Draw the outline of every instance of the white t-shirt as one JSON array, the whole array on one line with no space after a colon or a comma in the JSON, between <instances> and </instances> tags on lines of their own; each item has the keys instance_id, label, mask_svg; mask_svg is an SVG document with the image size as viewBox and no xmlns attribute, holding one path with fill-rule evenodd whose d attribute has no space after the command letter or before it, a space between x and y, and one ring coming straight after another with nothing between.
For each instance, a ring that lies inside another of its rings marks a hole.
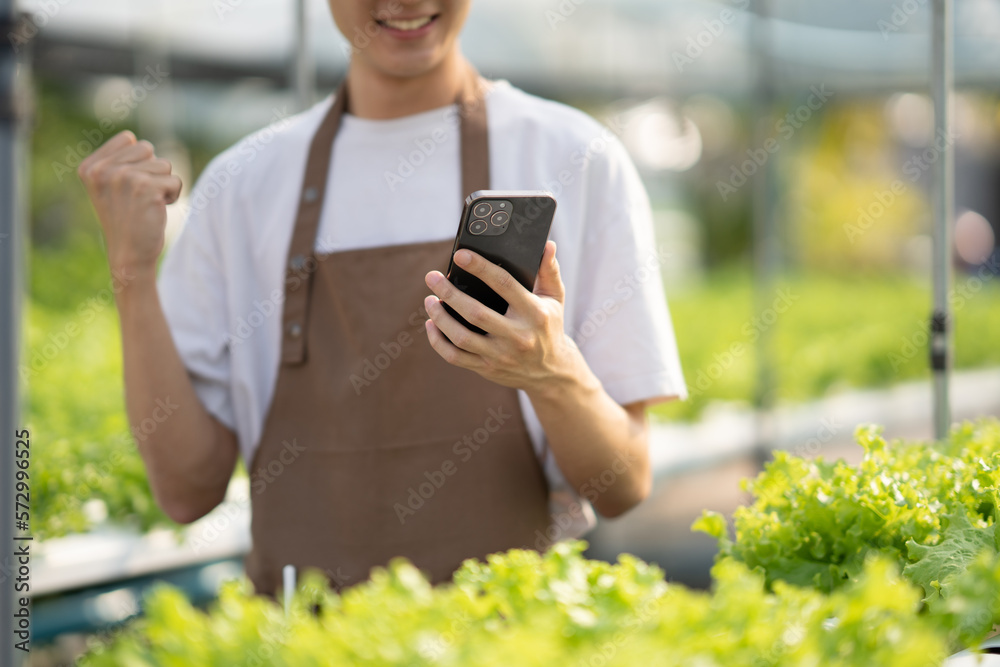
<instances>
[{"instance_id":1,"label":"white t-shirt","mask_svg":"<svg viewBox=\"0 0 1000 667\"><path fill-rule=\"evenodd\" d=\"M527 94L500 80L487 95L492 190L551 190L558 204L551 230L566 291L565 328L610 396L620 404L687 397L659 269L669 254L655 245L649 198L623 146L608 129L576 109ZM331 95L310 109L253 133L212 160L195 184L183 229L166 253L158 279L158 290L173 339L207 410L236 432L244 461L251 461L261 435L278 374L282 329L283 279L309 144L332 101ZM459 140L455 105L396 119L372 120L345 114L338 132L315 250L325 252L454 238L461 210ZM561 538L581 535L594 525L594 511L569 487L550 453L543 463L552 490L551 505ZM518 392L526 424L539 457L544 451L544 431L524 391Z\"/></svg>"}]
</instances>

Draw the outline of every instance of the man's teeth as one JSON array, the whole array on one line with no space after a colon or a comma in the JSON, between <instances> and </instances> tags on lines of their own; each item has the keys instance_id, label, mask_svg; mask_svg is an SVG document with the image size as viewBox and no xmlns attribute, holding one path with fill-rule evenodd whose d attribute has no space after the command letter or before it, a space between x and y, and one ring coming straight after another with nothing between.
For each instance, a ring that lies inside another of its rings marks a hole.
<instances>
[{"instance_id":1,"label":"man's teeth","mask_svg":"<svg viewBox=\"0 0 1000 667\"><path fill-rule=\"evenodd\" d=\"M388 27L400 30L415 30L422 27L431 22L433 17L424 17L420 18L407 20L391 20L387 19L381 22Z\"/></svg>"}]
</instances>

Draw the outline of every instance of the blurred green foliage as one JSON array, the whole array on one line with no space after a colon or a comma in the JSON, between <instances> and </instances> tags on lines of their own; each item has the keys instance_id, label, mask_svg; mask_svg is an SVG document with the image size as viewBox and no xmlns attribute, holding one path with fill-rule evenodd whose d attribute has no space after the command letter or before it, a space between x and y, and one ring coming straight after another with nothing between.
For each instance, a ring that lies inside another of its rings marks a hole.
<instances>
[{"instance_id":1,"label":"blurred green foliage","mask_svg":"<svg viewBox=\"0 0 1000 667\"><path fill-rule=\"evenodd\" d=\"M32 256L32 297L27 310L27 348L21 374L27 381L27 422L37 446L33 477L33 533L42 538L83 530L91 524L84 514L84 503L91 498L102 500L111 519L145 529L166 519L152 501L145 471L132 439L124 409L120 336L109 274L102 248L90 237L82 236L74 243L59 249L36 248Z\"/></svg>"},{"instance_id":2,"label":"blurred green foliage","mask_svg":"<svg viewBox=\"0 0 1000 667\"><path fill-rule=\"evenodd\" d=\"M880 98L829 109L788 154L783 177L787 197L783 200L784 218L793 222L786 236L796 246L790 250L800 265L824 271L848 274L860 270L891 270L906 266L913 259L907 256L907 242L915 235L930 230L930 204L922 186L912 180L904 158L897 154Z\"/></svg>"},{"instance_id":3,"label":"blurred green foliage","mask_svg":"<svg viewBox=\"0 0 1000 667\"><path fill-rule=\"evenodd\" d=\"M778 285L759 313L755 309L751 274L747 269L731 268L711 273L701 286L668 296L684 373L690 394L688 401L663 404L653 409L656 415L673 419L695 419L713 399L753 405L755 399L756 365L755 342L764 330L772 332L778 402L803 401L850 387L879 387L907 380L928 379L927 319L932 305L929 278L873 274L855 277L806 273L789 276ZM1000 346L990 332L1000 331L1000 276L956 275L954 284L955 368L971 368L1000 364Z\"/></svg>"},{"instance_id":4,"label":"blurred green foliage","mask_svg":"<svg viewBox=\"0 0 1000 667\"><path fill-rule=\"evenodd\" d=\"M227 583L207 614L193 607L178 590L163 586L145 604L146 616L106 643L93 637L90 654L81 661L86 667L197 665L205 666L266 665L299 667L329 665L413 666L684 665L739 665L868 667L875 665L926 667L942 664L952 632L937 616L918 614L919 590L900 577L896 566L886 559L871 561L855 583L831 594L780 584L769 594L761 576L735 560L720 561L713 570L714 584L711 594L664 583L662 571L624 554L616 565L582 558L583 542L559 543L542 556L534 552L515 550L489 556L487 562L466 560L450 584L432 588L416 568L400 559L342 595L331 592L320 575L310 572L301 581L288 615L272 600L252 596L246 581ZM1000 579L1000 570L983 568L975 583ZM989 602L972 593L970 601Z\"/></svg>"}]
</instances>

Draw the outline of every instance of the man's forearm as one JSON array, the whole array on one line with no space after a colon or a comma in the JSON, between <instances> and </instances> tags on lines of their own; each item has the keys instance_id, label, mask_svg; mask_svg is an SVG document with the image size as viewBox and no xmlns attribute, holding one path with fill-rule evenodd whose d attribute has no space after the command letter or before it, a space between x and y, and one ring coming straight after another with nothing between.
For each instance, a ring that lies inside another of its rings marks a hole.
<instances>
[{"instance_id":1,"label":"man's forearm","mask_svg":"<svg viewBox=\"0 0 1000 667\"><path fill-rule=\"evenodd\" d=\"M198 518L220 502L235 464L237 450L233 434L209 414L199 400L171 336L157 293L154 271L125 273L125 283L116 295L122 335L126 409L155 497L165 512L175 520L185 522Z\"/></svg>"},{"instance_id":2,"label":"man's forearm","mask_svg":"<svg viewBox=\"0 0 1000 667\"><path fill-rule=\"evenodd\" d=\"M557 383L527 391L528 395L543 427L555 460L571 485L603 515L611 517L619 515L630 509L648 495L651 483L648 449L648 430L643 406L622 407L608 395L581 355L577 351L573 371Z\"/></svg>"}]
</instances>

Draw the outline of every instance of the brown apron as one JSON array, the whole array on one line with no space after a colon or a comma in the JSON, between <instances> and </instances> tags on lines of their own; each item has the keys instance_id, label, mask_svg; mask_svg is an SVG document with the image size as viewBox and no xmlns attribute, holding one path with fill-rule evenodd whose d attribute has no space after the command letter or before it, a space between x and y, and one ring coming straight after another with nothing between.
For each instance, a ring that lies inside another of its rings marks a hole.
<instances>
[{"instance_id":1,"label":"brown apron","mask_svg":"<svg viewBox=\"0 0 1000 667\"><path fill-rule=\"evenodd\" d=\"M285 564L322 570L337 589L367 580L370 569L403 555L437 582L449 579L462 560L516 547L531 548L549 526L547 483L525 427L516 391L444 362L431 347L424 331L425 273L447 268L453 240L316 254L314 249L333 142L347 102L343 83L312 141L286 268L281 360L273 398L255 457L251 464L252 546L245 568L258 593L274 595ZM485 104L478 75L472 70L459 98L463 196L489 186L488 139Z\"/></svg>"}]
</instances>

